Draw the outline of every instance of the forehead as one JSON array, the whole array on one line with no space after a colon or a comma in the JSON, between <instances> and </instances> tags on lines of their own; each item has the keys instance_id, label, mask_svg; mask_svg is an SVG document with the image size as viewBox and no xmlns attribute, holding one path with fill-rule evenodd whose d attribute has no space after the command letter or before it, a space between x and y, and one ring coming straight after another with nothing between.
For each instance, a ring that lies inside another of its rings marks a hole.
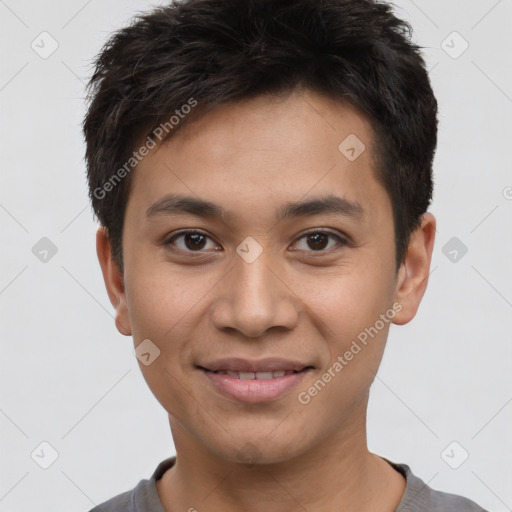
<instances>
[{"instance_id":1,"label":"forehead","mask_svg":"<svg viewBox=\"0 0 512 512\"><path fill-rule=\"evenodd\" d=\"M221 106L186 125L141 161L134 173L129 202L145 213L150 207L170 193L192 196L221 206L226 215L236 211L247 215L252 207L278 210L283 213L284 203L297 202L310 196L317 197L336 194L357 205L364 206L364 213L372 216L379 203L390 212L387 194L375 178L373 152L373 130L370 121L349 103L332 99L304 90L281 97L263 96Z\"/></svg>"}]
</instances>

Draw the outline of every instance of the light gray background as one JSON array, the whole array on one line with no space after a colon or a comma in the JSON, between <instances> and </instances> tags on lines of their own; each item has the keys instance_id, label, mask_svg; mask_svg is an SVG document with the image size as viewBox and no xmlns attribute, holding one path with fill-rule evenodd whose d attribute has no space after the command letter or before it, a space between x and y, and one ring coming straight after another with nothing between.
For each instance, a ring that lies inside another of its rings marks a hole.
<instances>
[{"instance_id":1,"label":"light gray background","mask_svg":"<svg viewBox=\"0 0 512 512\"><path fill-rule=\"evenodd\" d=\"M95 254L95 225L88 203L80 126L84 113L84 84L91 71L90 62L112 30L122 27L135 13L157 4L139 0L80 0L56 1L0 0L0 110L1 127L0 238L1 249L0 282L1 339L0 377L0 511L83 511L149 477L159 461L174 453L166 415L147 388L134 357L131 339L118 334ZM416 39L423 47L440 107L439 145L435 163L435 198L430 211L439 219L429 287L416 319L407 326L393 326L383 364L374 385L369 414L370 449L397 462L405 462L432 487L468 496L492 511L512 510L512 343L510 331L512 315L512 127L512 59L512 1L401 0L396 11L412 23ZM42 237L48 237L59 251L45 263L39 260L31 250ZM442 249L455 236L468 248L467 254L452 263ZM60 45L46 60L30 47L32 42L49 50L52 42L39 34L46 30ZM39 466L50 463L52 454L46 440L60 455L47 470ZM451 32L457 31L470 45L457 59L464 42ZM465 449L470 456L457 470L449 467L461 462Z\"/></svg>"}]
</instances>

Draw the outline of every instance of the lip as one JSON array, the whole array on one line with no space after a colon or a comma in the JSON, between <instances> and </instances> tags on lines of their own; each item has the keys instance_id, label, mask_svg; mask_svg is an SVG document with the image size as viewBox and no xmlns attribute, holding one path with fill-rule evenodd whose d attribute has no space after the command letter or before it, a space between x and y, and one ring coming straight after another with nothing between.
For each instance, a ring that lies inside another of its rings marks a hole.
<instances>
[{"instance_id":1,"label":"lip","mask_svg":"<svg viewBox=\"0 0 512 512\"><path fill-rule=\"evenodd\" d=\"M224 359L196 366L212 386L223 395L240 402L251 403L259 403L273 401L282 397L296 387L314 367L297 361L276 358L253 361L241 359ZM279 371L294 372L268 379L241 379L226 374L214 373L218 371L264 372Z\"/></svg>"}]
</instances>

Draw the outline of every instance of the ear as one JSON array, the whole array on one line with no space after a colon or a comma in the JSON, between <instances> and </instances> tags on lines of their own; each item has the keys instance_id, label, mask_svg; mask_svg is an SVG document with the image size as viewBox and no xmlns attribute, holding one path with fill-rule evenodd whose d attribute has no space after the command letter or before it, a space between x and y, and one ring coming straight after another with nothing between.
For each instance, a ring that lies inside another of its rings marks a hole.
<instances>
[{"instance_id":1,"label":"ear","mask_svg":"<svg viewBox=\"0 0 512 512\"><path fill-rule=\"evenodd\" d=\"M98 230L96 236L96 246L97 254L109 298L116 311L115 320L115 324L119 332L124 335L129 336L132 334L131 325L129 320L124 283L123 276L112 256L110 241L106 227L102 226Z\"/></svg>"},{"instance_id":2,"label":"ear","mask_svg":"<svg viewBox=\"0 0 512 512\"><path fill-rule=\"evenodd\" d=\"M394 316L393 323L399 325L406 324L414 318L427 287L436 230L436 219L431 213L425 213L422 217L421 224L411 235L407 253L404 261L399 269L396 287L395 297L395 301L402 305L402 309Z\"/></svg>"}]
</instances>

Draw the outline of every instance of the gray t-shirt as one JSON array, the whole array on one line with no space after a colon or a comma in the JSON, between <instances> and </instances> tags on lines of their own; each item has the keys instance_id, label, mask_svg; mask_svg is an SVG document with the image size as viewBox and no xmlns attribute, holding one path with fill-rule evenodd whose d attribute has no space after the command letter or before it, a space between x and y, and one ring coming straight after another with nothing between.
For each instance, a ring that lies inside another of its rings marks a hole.
<instances>
[{"instance_id":1,"label":"gray t-shirt","mask_svg":"<svg viewBox=\"0 0 512 512\"><path fill-rule=\"evenodd\" d=\"M405 492L395 512L488 512L472 501L466 498L433 490L419 478L413 475L408 465L394 463L387 460L390 464L406 478L406 487ZM90 512L165 512L157 492L156 482L175 462L174 456L160 463L149 480L141 480L134 489L121 494L93 508Z\"/></svg>"}]
</instances>

